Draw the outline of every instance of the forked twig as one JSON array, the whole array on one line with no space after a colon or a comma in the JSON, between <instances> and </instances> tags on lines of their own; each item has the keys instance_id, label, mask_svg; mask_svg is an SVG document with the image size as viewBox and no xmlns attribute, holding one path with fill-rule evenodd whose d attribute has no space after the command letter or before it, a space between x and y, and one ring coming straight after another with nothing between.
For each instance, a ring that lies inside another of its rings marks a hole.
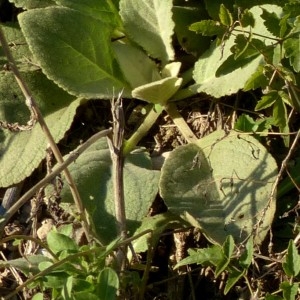
<instances>
[{"instance_id":1,"label":"forked twig","mask_svg":"<svg viewBox=\"0 0 300 300\"><path fill-rule=\"evenodd\" d=\"M31 113L31 117L34 122L38 121L46 137L56 159L59 164L62 164L64 161L62 156L46 123L39 109L29 88L23 79L17 67L14 59L11 53L5 37L0 25L0 42L9 64L10 69L11 69L22 92L26 100L26 104L29 109ZM87 219L81 199L77 188L70 173L66 167L63 171L65 175L66 179L71 191L73 198L79 212L82 223L87 238L89 241L89 228Z\"/></svg>"}]
</instances>

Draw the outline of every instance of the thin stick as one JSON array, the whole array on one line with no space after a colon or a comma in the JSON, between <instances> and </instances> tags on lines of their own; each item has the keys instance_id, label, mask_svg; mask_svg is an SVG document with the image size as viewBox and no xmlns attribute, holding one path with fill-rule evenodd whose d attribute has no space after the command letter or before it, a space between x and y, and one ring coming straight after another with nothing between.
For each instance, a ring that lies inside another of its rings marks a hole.
<instances>
[{"instance_id":1,"label":"thin stick","mask_svg":"<svg viewBox=\"0 0 300 300\"><path fill-rule=\"evenodd\" d=\"M68 157L64 162L53 169L53 171L29 190L12 206L7 210L3 219L0 219L0 236L3 231L4 227L11 218L20 208L22 206L35 194L37 190L38 190L50 182L59 174L69 165L78 158L79 155L83 153L86 149L99 139L108 135L112 133L112 129L107 129L97 133L90 138L84 143L75 150L70 153Z\"/></svg>"},{"instance_id":2,"label":"thin stick","mask_svg":"<svg viewBox=\"0 0 300 300\"><path fill-rule=\"evenodd\" d=\"M29 88L23 79L17 67L14 59L11 53L3 32L0 25L0 42L2 46L4 52L7 58L9 65L24 96L26 100L26 104L30 110L32 119L38 121L46 137L56 159L58 163L62 164L64 162L62 156L46 123L39 109ZM66 167L64 173L67 182L69 186L75 203L79 212L84 230L87 238L89 241L89 227L87 219L81 199L78 190L70 173Z\"/></svg>"}]
</instances>

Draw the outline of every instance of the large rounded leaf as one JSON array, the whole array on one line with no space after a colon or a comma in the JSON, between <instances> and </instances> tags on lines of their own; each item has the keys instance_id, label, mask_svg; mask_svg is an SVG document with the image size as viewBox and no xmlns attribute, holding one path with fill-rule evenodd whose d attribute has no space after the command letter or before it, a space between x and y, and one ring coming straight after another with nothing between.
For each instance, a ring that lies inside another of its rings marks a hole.
<instances>
[{"instance_id":1,"label":"large rounded leaf","mask_svg":"<svg viewBox=\"0 0 300 300\"><path fill-rule=\"evenodd\" d=\"M103 242L108 242L117 237L117 229L115 215L114 199L110 152L107 146L106 139L100 139L78 158L74 164L70 165L69 169L78 187L83 203L91 218L96 232ZM158 191L159 172L151 170L151 159L144 153L138 153L134 154L130 154L126 159L124 167L124 188L127 224L129 231L133 232L140 224L142 218L146 215L151 204L155 198ZM72 202L72 197L67 186L63 189L62 196L62 201L67 202Z\"/></svg>"},{"instance_id":2,"label":"large rounded leaf","mask_svg":"<svg viewBox=\"0 0 300 300\"><path fill-rule=\"evenodd\" d=\"M210 240L222 244L225 240L227 235L233 235L236 242L241 242L254 232L257 244L263 240L272 221L275 209L275 202L270 200L270 195L277 173L277 166L275 160L259 142L253 137L232 132L228 135L223 131L217 131L200 140L197 145L191 144L179 147L172 152L163 166L160 184L160 191L163 198L171 210L181 214L185 213L196 225L201 227Z\"/></svg>"}]
</instances>

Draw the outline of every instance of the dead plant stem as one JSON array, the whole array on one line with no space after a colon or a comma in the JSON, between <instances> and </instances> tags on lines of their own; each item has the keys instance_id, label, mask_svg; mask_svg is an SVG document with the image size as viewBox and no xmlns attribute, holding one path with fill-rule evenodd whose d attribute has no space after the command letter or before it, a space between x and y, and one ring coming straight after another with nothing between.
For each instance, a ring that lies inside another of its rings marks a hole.
<instances>
[{"instance_id":1,"label":"dead plant stem","mask_svg":"<svg viewBox=\"0 0 300 300\"><path fill-rule=\"evenodd\" d=\"M48 174L45 178L40 181L23 195L16 203L7 210L3 219L0 219L0 237L2 233L5 226L11 218L19 209L22 206L42 187L43 187L50 182L59 174L69 165L76 160L79 156L81 154L90 146L96 141L101 138L111 134L112 130L111 129L107 129L97 133L87 140L86 142L79 146L76 150L72 151L64 162L53 169L52 173Z\"/></svg>"},{"instance_id":2,"label":"dead plant stem","mask_svg":"<svg viewBox=\"0 0 300 300\"><path fill-rule=\"evenodd\" d=\"M39 109L29 88L26 83L23 79L17 67L14 59L11 53L5 37L0 25L0 41L4 52L8 60L9 66L12 71L21 90L26 99L26 103L31 113L31 117L34 122L38 121L47 139L51 149L58 163L61 164L64 162L63 158L46 123ZM78 190L72 177L68 169L66 167L63 171L67 182L69 186L75 203L79 212L81 220L86 236L89 241L90 238L89 227L87 219L85 212Z\"/></svg>"},{"instance_id":3,"label":"dead plant stem","mask_svg":"<svg viewBox=\"0 0 300 300\"><path fill-rule=\"evenodd\" d=\"M124 116L122 103L121 92L116 99L112 99L111 103L111 107L113 119L113 129L112 136L109 137L108 141L112 162L113 171L112 171L114 190L114 194L115 212L117 224L120 236L123 240L127 237L125 205L124 196L123 171L123 165L124 159L123 155L122 150L124 131Z\"/></svg>"}]
</instances>

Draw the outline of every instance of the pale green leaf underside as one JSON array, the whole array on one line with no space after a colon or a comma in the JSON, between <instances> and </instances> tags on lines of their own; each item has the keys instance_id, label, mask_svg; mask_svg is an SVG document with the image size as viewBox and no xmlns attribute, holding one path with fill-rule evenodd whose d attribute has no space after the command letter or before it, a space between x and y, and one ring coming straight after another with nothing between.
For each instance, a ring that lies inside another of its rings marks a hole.
<instances>
[{"instance_id":1,"label":"pale green leaf underside","mask_svg":"<svg viewBox=\"0 0 300 300\"><path fill-rule=\"evenodd\" d=\"M129 36L153 57L161 60L165 63L174 59L174 50L172 46L172 37L175 24L172 19L172 0L138 0L140 1L132 0L120 0L120 14L124 24L125 29Z\"/></svg>"},{"instance_id":2,"label":"pale green leaf underside","mask_svg":"<svg viewBox=\"0 0 300 300\"><path fill-rule=\"evenodd\" d=\"M135 88L132 92L132 97L136 98L155 104L165 105L168 100L177 92L180 87L182 80L182 78L173 77L169 77Z\"/></svg>"},{"instance_id":3,"label":"pale green leaf underside","mask_svg":"<svg viewBox=\"0 0 300 300\"><path fill-rule=\"evenodd\" d=\"M140 49L134 46L129 44L125 44L117 41L112 44L117 59L121 69L126 76L127 81L130 83L131 87L135 88L143 85L160 79L160 76L157 68L153 60L152 60Z\"/></svg>"},{"instance_id":4,"label":"pale green leaf underside","mask_svg":"<svg viewBox=\"0 0 300 300\"><path fill-rule=\"evenodd\" d=\"M111 162L110 153L107 147L106 139L101 139L78 158L74 164L70 165L69 169L78 187L83 203L92 219L95 230L98 235L103 242L107 242L117 237L117 229L114 217L115 213L113 195L113 184L111 176ZM127 222L128 229L132 232L139 226L141 220L146 214L157 193L159 176L159 172L151 170L151 161L144 153L130 154L125 161L124 170L124 179L125 199ZM67 202L72 202L72 197L68 188L64 188L62 194L62 201Z\"/></svg>"},{"instance_id":5,"label":"pale green leaf underside","mask_svg":"<svg viewBox=\"0 0 300 300\"><path fill-rule=\"evenodd\" d=\"M263 61L263 56L261 55L252 60L247 64L232 71L224 75L217 76L216 72L232 53L229 49L234 45L235 35L232 35L229 39L225 41L224 48L222 51L222 46L218 46L214 43L209 50L202 55L195 65L193 78L196 82L196 87L198 92L203 92L218 98L236 93L238 90L242 89L249 78L257 69ZM256 16L255 26L252 31L263 35L272 37L264 25L260 15L262 11L258 5L250 9L251 13ZM262 5L267 10L278 14L282 11L280 7L273 5ZM264 41L267 45L273 42L265 38Z\"/></svg>"},{"instance_id":6,"label":"pale green leaf underside","mask_svg":"<svg viewBox=\"0 0 300 300\"><path fill-rule=\"evenodd\" d=\"M227 136L224 131L218 131L200 140L198 146L193 144L182 146L174 150L166 161L162 169L160 188L161 195L171 210L181 214L186 211L203 230L210 239L221 244L223 243L227 235L233 235L236 242L241 242L250 234L260 218L270 199L270 193L277 174L277 168L275 160L259 142L250 136L242 135L232 132ZM255 238L258 243L263 239L272 221L276 203L273 200L263 219L263 224L258 231L259 235Z\"/></svg>"},{"instance_id":7,"label":"pale green leaf underside","mask_svg":"<svg viewBox=\"0 0 300 300\"><path fill-rule=\"evenodd\" d=\"M39 125L40 124L36 124L32 131L11 132L2 129L0 132L0 186L5 187L20 182L32 173L46 155L47 141ZM63 138L65 133L69 128L72 122L77 108L81 101L80 99L76 100L51 82L42 74L38 72L32 72L23 75L26 82L34 95L56 142ZM17 122L22 126L31 118L28 109L25 105L25 101L13 76L10 72L0 72L0 120L12 123Z\"/></svg>"},{"instance_id":8,"label":"pale green leaf underside","mask_svg":"<svg viewBox=\"0 0 300 300\"><path fill-rule=\"evenodd\" d=\"M34 56L42 68L43 72L53 81L70 93L80 97L91 98L108 98L122 89L128 87L114 58L110 46L110 37L112 29L109 24L80 13L78 11L62 7L51 7L44 9L37 9L28 11L19 15L19 21L25 37Z\"/></svg>"}]
</instances>

